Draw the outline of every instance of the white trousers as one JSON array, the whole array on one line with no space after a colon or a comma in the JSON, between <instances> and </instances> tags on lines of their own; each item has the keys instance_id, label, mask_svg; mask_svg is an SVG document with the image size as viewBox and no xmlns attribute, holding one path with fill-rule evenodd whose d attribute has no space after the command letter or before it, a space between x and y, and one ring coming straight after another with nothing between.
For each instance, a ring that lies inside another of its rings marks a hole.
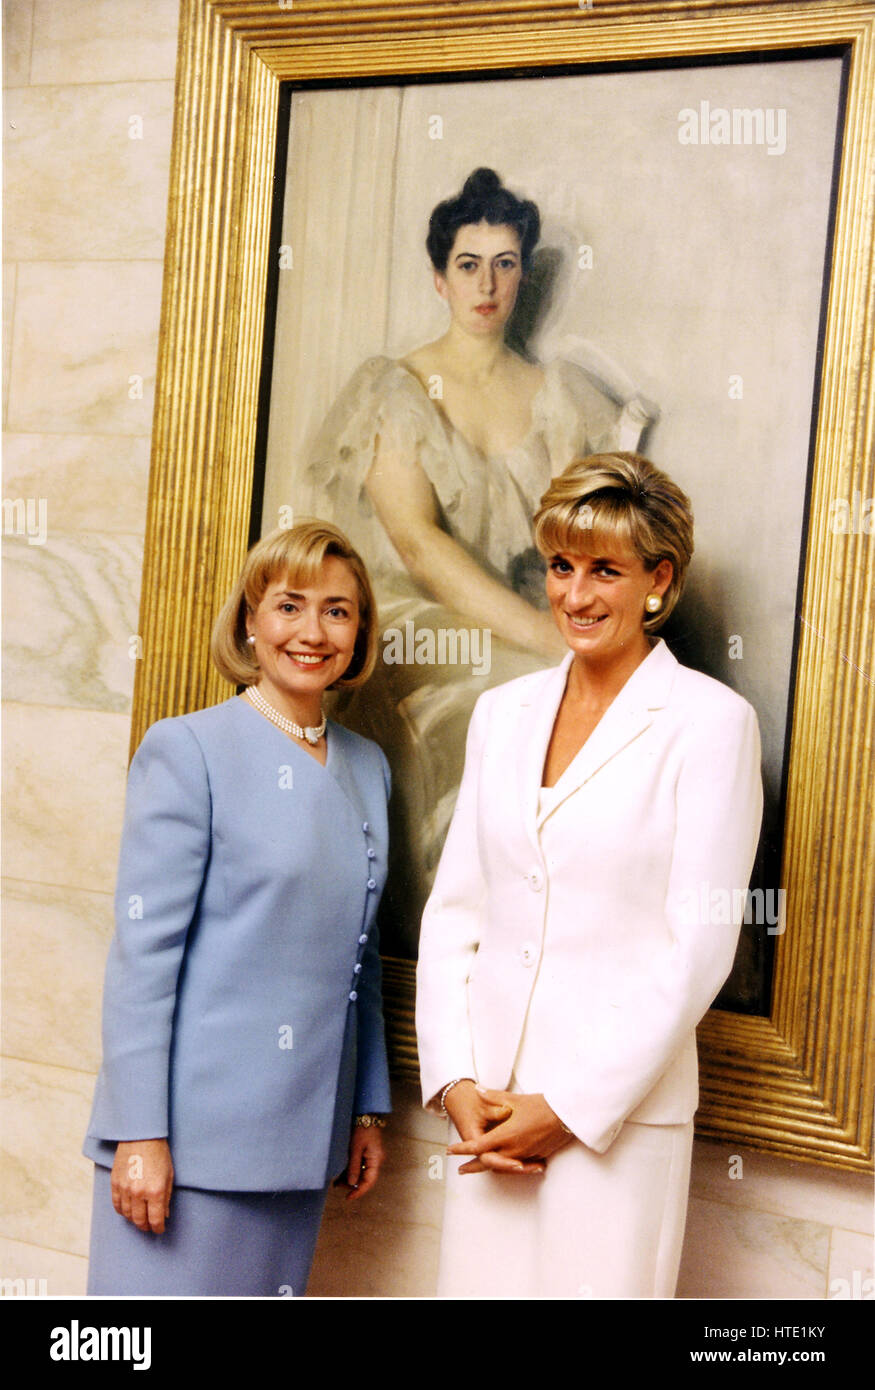
<instances>
[{"instance_id":1,"label":"white trousers","mask_svg":"<svg viewBox=\"0 0 875 1390\"><path fill-rule=\"evenodd\" d=\"M674 1297L685 1226L694 1124L659 1126L627 1122L607 1152L599 1155L575 1140L550 1157L544 1175L523 1176L488 1173L459 1175L458 1168L465 1160L450 1156L437 1292L440 1297L529 1299L540 1298L669 1298Z\"/></svg>"}]
</instances>

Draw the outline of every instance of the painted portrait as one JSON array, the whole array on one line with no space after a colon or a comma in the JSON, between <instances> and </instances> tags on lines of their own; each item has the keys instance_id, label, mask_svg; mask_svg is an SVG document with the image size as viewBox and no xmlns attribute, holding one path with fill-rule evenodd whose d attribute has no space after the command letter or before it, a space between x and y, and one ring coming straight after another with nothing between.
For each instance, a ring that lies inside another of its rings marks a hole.
<instances>
[{"instance_id":1,"label":"painted portrait","mask_svg":"<svg viewBox=\"0 0 875 1390\"><path fill-rule=\"evenodd\" d=\"M550 478L583 452L639 449L678 480L693 501L697 548L685 597L664 636L679 659L733 686L755 705L763 733L767 815L748 919L725 1001L736 1010L758 1012L766 1005L771 944L784 928L779 884L783 778L823 296L842 74L839 58L820 57L485 80L291 91L262 518L263 530L301 513L328 516L352 534L374 573L381 615L381 663L369 689L338 705L337 716L383 744L393 761L395 858L382 928L388 955L415 957L419 919L455 799L471 708L482 689L552 662L534 615L543 616L543 567L531 543L531 517ZM445 332L451 312L425 248L430 215L478 169L494 170L517 199L537 205L541 229L504 335L510 349L542 373L527 416L503 448L484 452L454 423L443 402L441 374L415 370L419 350ZM444 563L470 575L469 587L412 568L390 514L375 508L365 481L387 431L433 489L436 522L457 548ZM483 592L498 581L521 606L485 622Z\"/></svg>"}]
</instances>

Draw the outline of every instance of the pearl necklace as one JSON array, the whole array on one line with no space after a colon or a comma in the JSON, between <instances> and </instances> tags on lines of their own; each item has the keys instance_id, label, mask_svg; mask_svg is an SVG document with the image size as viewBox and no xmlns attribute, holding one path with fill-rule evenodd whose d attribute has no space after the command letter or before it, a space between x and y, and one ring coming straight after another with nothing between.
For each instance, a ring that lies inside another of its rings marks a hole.
<instances>
[{"instance_id":1,"label":"pearl necklace","mask_svg":"<svg viewBox=\"0 0 875 1390\"><path fill-rule=\"evenodd\" d=\"M278 712L263 696L254 686L248 686L246 692L247 696L255 707L266 717L281 729L299 739L305 739L310 745L316 745L325 732L327 724L327 719L324 713L320 724L316 726L302 727Z\"/></svg>"}]
</instances>

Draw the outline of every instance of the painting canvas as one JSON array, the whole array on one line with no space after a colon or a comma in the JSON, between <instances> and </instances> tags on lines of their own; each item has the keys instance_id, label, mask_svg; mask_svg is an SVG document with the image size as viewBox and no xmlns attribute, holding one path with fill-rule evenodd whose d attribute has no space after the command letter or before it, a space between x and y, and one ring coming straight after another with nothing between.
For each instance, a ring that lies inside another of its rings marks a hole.
<instances>
[{"instance_id":1,"label":"painting canvas","mask_svg":"<svg viewBox=\"0 0 875 1390\"><path fill-rule=\"evenodd\" d=\"M386 954L415 958L419 918L458 788L467 720L484 688L547 663L544 654L471 618L477 604L448 609L410 571L375 514L363 486L391 385L415 348L441 336L448 318L424 246L430 212L478 167L494 168L514 194L537 202L543 230L507 336L514 350L574 383L591 448L640 449L686 489L696 517L696 550L684 598L664 635L678 659L734 686L757 709L763 737L766 812L762 846L737 964L722 1000L740 1011L767 1012L769 948L784 926L780 890L781 802L821 323L842 86L841 59L820 56L462 81L295 89L291 96L276 296L262 530L308 513L334 520L357 542L374 575L381 612L381 661L369 688L338 706L337 716L382 742L393 763L395 859L382 930ZM441 410L440 383L420 381L406 444L420 459L442 503L442 524L470 557L536 608L545 604L528 522L550 477L578 445L574 429L540 456L523 437L501 460L471 450ZM455 470L456 488L442 491L436 475ZM535 405L548 416L557 397Z\"/></svg>"}]
</instances>

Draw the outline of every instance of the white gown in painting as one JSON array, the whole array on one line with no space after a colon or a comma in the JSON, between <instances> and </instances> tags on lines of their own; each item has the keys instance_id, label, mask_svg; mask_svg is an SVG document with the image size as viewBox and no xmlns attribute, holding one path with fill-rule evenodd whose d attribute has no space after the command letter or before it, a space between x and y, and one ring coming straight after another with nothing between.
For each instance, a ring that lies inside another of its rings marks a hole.
<instances>
[{"instance_id":1,"label":"white gown in painting","mask_svg":"<svg viewBox=\"0 0 875 1390\"><path fill-rule=\"evenodd\" d=\"M367 563L379 604L382 656L368 685L341 698L334 716L381 744L393 771L391 874L383 902L383 951L390 955L415 958L421 913L433 879L462 772L467 725L476 699L486 688L550 664L544 657L472 629L469 619L434 602L408 573L373 509L364 486L379 440L391 444L394 455L418 463L432 484L443 528L490 574L539 608L544 608L543 564L532 543L531 519L550 480L576 456L608 449L635 448L644 418L636 401L623 408L596 387L586 372L572 362L556 361L546 366L526 436L506 454L485 456L455 428L416 375L395 360L374 356L357 370L328 414L311 451L299 500L307 512L341 525Z\"/></svg>"}]
</instances>

